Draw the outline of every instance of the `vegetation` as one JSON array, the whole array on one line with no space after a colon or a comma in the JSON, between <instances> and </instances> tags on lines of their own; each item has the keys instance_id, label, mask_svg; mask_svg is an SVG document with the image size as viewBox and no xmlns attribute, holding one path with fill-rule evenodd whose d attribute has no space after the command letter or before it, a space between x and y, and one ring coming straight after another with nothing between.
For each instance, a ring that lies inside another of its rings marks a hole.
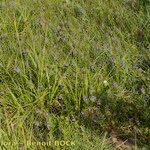
<instances>
[{"instance_id":1,"label":"vegetation","mask_svg":"<svg viewBox=\"0 0 150 150\"><path fill-rule=\"evenodd\" d=\"M0 137L1 149L12 150L30 150L34 149L69 150L85 150L142 149L150 149L150 77L150 5L149 0L37 0L1 0L0 3L0 124ZM49 145L45 142L52 142Z\"/></svg>"}]
</instances>

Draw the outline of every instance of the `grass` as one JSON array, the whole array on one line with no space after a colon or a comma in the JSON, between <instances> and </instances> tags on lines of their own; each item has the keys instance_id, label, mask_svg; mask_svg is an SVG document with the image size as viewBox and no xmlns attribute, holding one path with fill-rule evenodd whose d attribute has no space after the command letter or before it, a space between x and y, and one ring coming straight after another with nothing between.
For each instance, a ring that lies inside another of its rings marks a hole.
<instances>
[{"instance_id":1,"label":"grass","mask_svg":"<svg viewBox=\"0 0 150 150\"><path fill-rule=\"evenodd\" d=\"M43 149L88 150L138 149L149 149L150 133L150 77L150 5L149 0L105 0L43 0L36 1L34 0L1 0L0 5L0 106L0 133L1 149L11 150L28 149ZM46 142L52 142L48 146Z\"/></svg>"}]
</instances>

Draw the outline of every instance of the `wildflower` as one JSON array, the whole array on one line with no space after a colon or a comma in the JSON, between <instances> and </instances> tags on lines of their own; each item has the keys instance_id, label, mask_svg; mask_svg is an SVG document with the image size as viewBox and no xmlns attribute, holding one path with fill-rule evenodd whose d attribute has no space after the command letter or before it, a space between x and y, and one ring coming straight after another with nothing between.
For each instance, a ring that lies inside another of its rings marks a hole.
<instances>
[{"instance_id":1,"label":"wildflower","mask_svg":"<svg viewBox=\"0 0 150 150\"><path fill-rule=\"evenodd\" d=\"M68 68L69 66L69 64L67 63L63 65L65 66L63 67Z\"/></svg>"},{"instance_id":2,"label":"wildflower","mask_svg":"<svg viewBox=\"0 0 150 150\"><path fill-rule=\"evenodd\" d=\"M96 97L95 96L91 96L90 99L90 101L95 102L96 101Z\"/></svg>"},{"instance_id":3,"label":"wildflower","mask_svg":"<svg viewBox=\"0 0 150 150\"><path fill-rule=\"evenodd\" d=\"M101 102L97 102L96 104L97 106L101 106L102 105Z\"/></svg>"},{"instance_id":4,"label":"wildflower","mask_svg":"<svg viewBox=\"0 0 150 150\"><path fill-rule=\"evenodd\" d=\"M85 101L86 102L88 98L86 97L88 96L84 96L82 97L83 101Z\"/></svg>"},{"instance_id":5,"label":"wildflower","mask_svg":"<svg viewBox=\"0 0 150 150\"><path fill-rule=\"evenodd\" d=\"M14 70L15 73L19 74L21 71L19 67L15 67Z\"/></svg>"},{"instance_id":6,"label":"wildflower","mask_svg":"<svg viewBox=\"0 0 150 150\"><path fill-rule=\"evenodd\" d=\"M95 71L95 66L93 65L91 65L90 68L91 71Z\"/></svg>"},{"instance_id":7,"label":"wildflower","mask_svg":"<svg viewBox=\"0 0 150 150\"><path fill-rule=\"evenodd\" d=\"M109 86L109 85L108 81L104 80L103 83L105 87Z\"/></svg>"}]
</instances>

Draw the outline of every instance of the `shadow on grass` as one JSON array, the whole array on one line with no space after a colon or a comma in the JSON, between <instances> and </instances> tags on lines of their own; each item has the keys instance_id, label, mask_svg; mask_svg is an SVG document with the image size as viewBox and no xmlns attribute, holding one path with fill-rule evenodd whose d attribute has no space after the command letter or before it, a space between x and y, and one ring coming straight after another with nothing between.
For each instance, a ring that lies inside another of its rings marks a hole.
<instances>
[{"instance_id":1,"label":"shadow on grass","mask_svg":"<svg viewBox=\"0 0 150 150\"><path fill-rule=\"evenodd\" d=\"M130 102L126 102L122 100L119 100L115 102L109 101L107 100L109 99L106 92L99 98L103 101L99 109L99 112L93 111L92 113L92 108L96 110L96 107L92 107L90 110L89 108L83 113L82 114L80 120L82 125L83 124L93 132L95 132L100 135L103 131L108 133L108 137L110 137L112 143L120 145L120 144L124 143L124 145L126 145L130 147L134 147L136 144L139 148L143 148L150 149L150 133L149 129L150 125L150 118L148 114L149 109L148 106L144 108L143 106L139 106L134 103ZM91 113L91 117L89 114L87 115L84 113ZM96 121L95 117L100 117Z\"/></svg>"}]
</instances>

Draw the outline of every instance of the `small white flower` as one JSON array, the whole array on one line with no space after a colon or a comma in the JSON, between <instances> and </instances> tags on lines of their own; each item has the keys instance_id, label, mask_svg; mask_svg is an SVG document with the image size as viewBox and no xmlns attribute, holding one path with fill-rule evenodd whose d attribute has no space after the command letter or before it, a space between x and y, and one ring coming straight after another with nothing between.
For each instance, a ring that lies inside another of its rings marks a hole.
<instances>
[{"instance_id":1,"label":"small white flower","mask_svg":"<svg viewBox=\"0 0 150 150\"><path fill-rule=\"evenodd\" d=\"M109 85L108 81L104 80L103 82L104 86L109 86Z\"/></svg>"}]
</instances>

